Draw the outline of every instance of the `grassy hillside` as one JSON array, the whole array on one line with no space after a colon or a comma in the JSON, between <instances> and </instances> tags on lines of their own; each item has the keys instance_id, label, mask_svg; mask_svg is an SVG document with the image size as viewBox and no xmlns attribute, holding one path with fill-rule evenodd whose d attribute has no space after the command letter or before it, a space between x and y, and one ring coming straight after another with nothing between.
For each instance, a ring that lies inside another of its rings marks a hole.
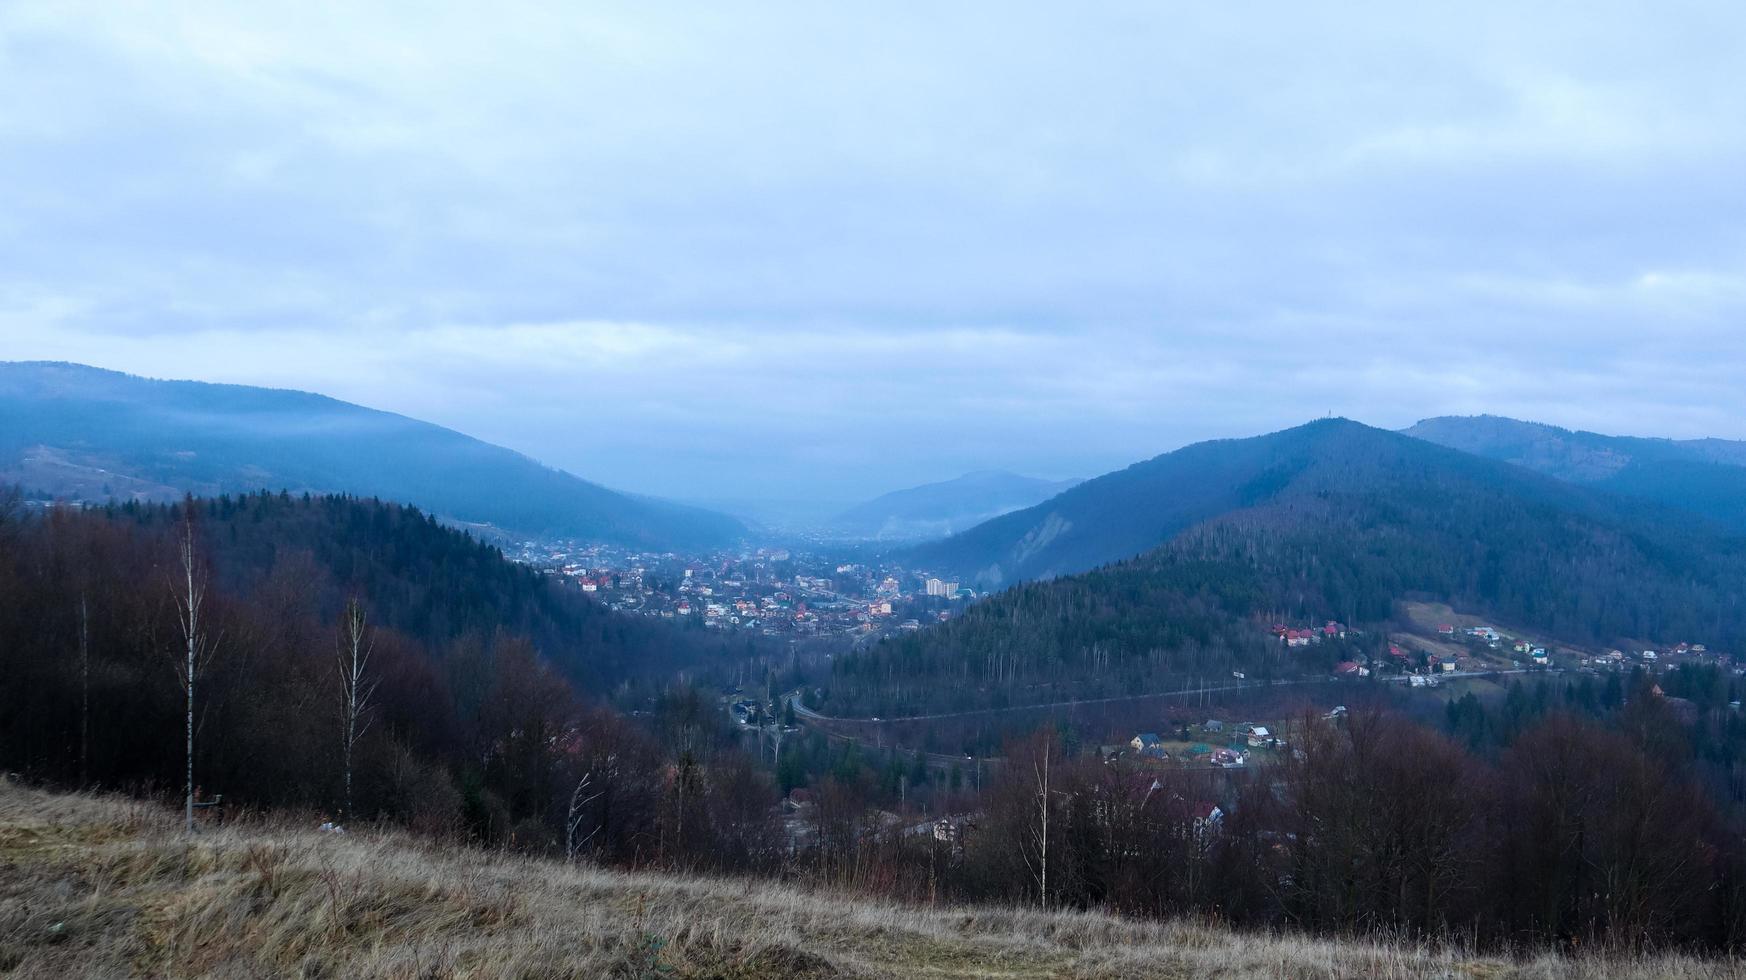
<instances>
[{"instance_id":1,"label":"grassy hillside","mask_svg":"<svg viewBox=\"0 0 1746 980\"><path fill-rule=\"evenodd\" d=\"M94 796L44 794L0 781L0 972L25 977L234 976L375 977L707 977L1258 978L1415 977L1559 980L1598 977L1728 980L1746 977L1741 963L1670 956L1542 956L1523 962L1387 940L1317 941L1292 936L1243 934L1208 925L1140 922L1102 914L991 908L918 908L851 899L789 886L606 871L435 845L396 833L319 834L310 820L240 819L190 838L180 833L175 815L152 805Z\"/></svg>"},{"instance_id":2,"label":"grassy hillside","mask_svg":"<svg viewBox=\"0 0 1746 980\"><path fill-rule=\"evenodd\" d=\"M176 499L188 491L204 497L260 490L351 494L417 505L442 517L529 534L569 535L657 548L704 547L731 542L746 532L743 525L725 515L616 492L505 449L438 426L304 392L140 378L73 364L0 363L0 480L78 500Z\"/></svg>"}]
</instances>

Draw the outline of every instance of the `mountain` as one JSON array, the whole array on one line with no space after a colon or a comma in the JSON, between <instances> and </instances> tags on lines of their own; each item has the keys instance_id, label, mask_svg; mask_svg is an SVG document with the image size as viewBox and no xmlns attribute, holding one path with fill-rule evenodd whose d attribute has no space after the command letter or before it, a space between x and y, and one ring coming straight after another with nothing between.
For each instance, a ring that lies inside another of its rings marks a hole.
<instances>
[{"instance_id":1,"label":"mountain","mask_svg":"<svg viewBox=\"0 0 1746 980\"><path fill-rule=\"evenodd\" d=\"M445 518L530 535L570 536L657 549L709 547L733 542L746 532L743 524L725 515L614 491L539 463L525 456L435 425L303 392L183 381L150 380L71 363L0 362L0 480L58 496L89 500L119 499L170 500L189 492L202 496L263 490L348 494L411 503Z\"/></svg>"},{"instance_id":2,"label":"mountain","mask_svg":"<svg viewBox=\"0 0 1746 980\"><path fill-rule=\"evenodd\" d=\"M946 536L995 517L1039 503L1079 484L1079 480L1050 481L1001 471L976 471L954 479L887 493L838 514L831 524L836 531L851 537L891 541L921 540Z\"/></svg>"},{"instance_id":3,"label":"mountain","mask_svg":"<svg viewBox=\"0 0 1746 980\"><path fill-rule=\"evenodd\" d=\"M1057 567L1091 559L1097 548L1133 547L1148 532L1168 539L1143 554L1089 571L1021 585L979 603L945 626L887 642L833 664L832 706L889 716L950 707L1129 694L1238 671L1252 678L1325 675L1337 659L1381 655L1376 646L1403 599L1432 600L1571 643L1593 646L1690 641L1726 651L1746 647L1746 541L1695 515L1570 484L1525 469L1344 420L1327 420L1266 436L1195 446L1086 484L1024 515L1010 515L942 544L959 546L999 528L1007 541L1038 521L1054 521L1060 532L1037 551ZM1318 648L1314 655L1287 654L1266 630L1271 623L1319 624L1331 620L1361 626L1367 638ZM1143 497L1144 487L1184 491L1160 503Z\"/></svg>"},{"instance_id":4,"label":"mountain","mask_svg":"<svg viewBox=\"0 0 1746 980\"><path fill-rule=\"evenodd\" d=\"M1211 441L1192 445L1083 482L1050 499L988 521L949 538L911 549L907 556L914 565L953 572L986 588L1083 571L1147 551L1194 523L1251 504L1276 490L1294 466L1304 465L1324 428L1313 425L1255 438Z\"/></svg>"},{"instance_id":5,"label":"mountain","mask_svg":"<svg viewBox=\"0 0 1746 980\"><path fill-rule=\"evenodd\" d=\"M1611 436L1494 416L1442 417L1424 420L1403 431L1408 435L1462 451L1523 466L1558 479L1697 513L1739 529L1746 529L1746 442L1711 439L1680 440Z\"/></svg>"}]
</instances>

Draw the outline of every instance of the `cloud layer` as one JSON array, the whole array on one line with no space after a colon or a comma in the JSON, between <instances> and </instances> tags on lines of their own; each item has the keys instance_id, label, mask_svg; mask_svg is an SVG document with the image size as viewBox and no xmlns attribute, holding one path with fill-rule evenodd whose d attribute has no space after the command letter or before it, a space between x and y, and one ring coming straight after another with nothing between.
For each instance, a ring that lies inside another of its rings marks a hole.
<instances>
[{"instance_id":1,"label":"cloud layer","mask_svg":"<svg viewBox=\"0 0 1746 980\"><path fill-rule=\"evenodd\" d=\"M619 486L680 496L856 498L969 469L999 465L1052 476L1089 475L1202 437L1252 433L1333 412L1391 426L1446 412L1493 411L1624 433L1746 435L1746 8L1720 3L1399 5L905 4L656 5L585 14L510 2L490 8L80 4L21 3L0 10L0 356L70 358L141 373L309 388L439 421Z\"/></svg>"}]
</instances>

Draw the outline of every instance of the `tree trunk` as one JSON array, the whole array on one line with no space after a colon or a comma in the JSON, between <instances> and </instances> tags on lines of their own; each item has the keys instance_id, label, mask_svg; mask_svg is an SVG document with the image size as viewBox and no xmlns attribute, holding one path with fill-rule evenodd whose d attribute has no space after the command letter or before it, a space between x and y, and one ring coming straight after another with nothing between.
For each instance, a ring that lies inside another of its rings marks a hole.
<instances>
[{"instance_id":1,"label":"tree trunk","mask_svg":"<svg viewBox=\"0 0 1746 980\"><path fill-rule=\"evenodd\" d=\"M187 598L185 639L186 643L185 683L186 704L185 725L186 772L185 787L185 815L186 829L191 832L194 828L195 785L194 780L194 709L196 692L198 605L194 581L192 528L190 524L184 544L184 567L186 575Z\"/></svg>"},{"instance_id":2,"label":"tree trunk","mask_svg":"<svg viewBox=\"0 0 1746 980\"><path fill-rule=\"evenodd\" d=\"M89 785L89 653L88 602L83 592L80 598L80 652L81 674L80 749L80 784L83 788Z\"/></svg>"}]
</instances>

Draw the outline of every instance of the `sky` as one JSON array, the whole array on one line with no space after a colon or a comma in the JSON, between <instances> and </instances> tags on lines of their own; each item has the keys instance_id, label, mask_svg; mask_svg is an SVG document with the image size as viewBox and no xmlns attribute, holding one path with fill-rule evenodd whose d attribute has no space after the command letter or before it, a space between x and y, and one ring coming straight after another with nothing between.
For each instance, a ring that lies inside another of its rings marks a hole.
<instances>
[{"instance_id":1,"label":"sky","mask_svg":"<svg viewBox=\"0 0 1746 980\"><path fill-rule=\"evenodd\" d=\"M975 469L1002 468L1047 477L1092 476L1203 438L1258 434L1333 413L1395 428L1432 415L1490 412L1619 434L1746 437L1746 3L1718 2L1058 3L994 2L534 4L7 2L0 5L0 359L66 359L145 375L302 388L444 424L613 486L691 500L854 500Z\"/></svg>"}]
</instances>

